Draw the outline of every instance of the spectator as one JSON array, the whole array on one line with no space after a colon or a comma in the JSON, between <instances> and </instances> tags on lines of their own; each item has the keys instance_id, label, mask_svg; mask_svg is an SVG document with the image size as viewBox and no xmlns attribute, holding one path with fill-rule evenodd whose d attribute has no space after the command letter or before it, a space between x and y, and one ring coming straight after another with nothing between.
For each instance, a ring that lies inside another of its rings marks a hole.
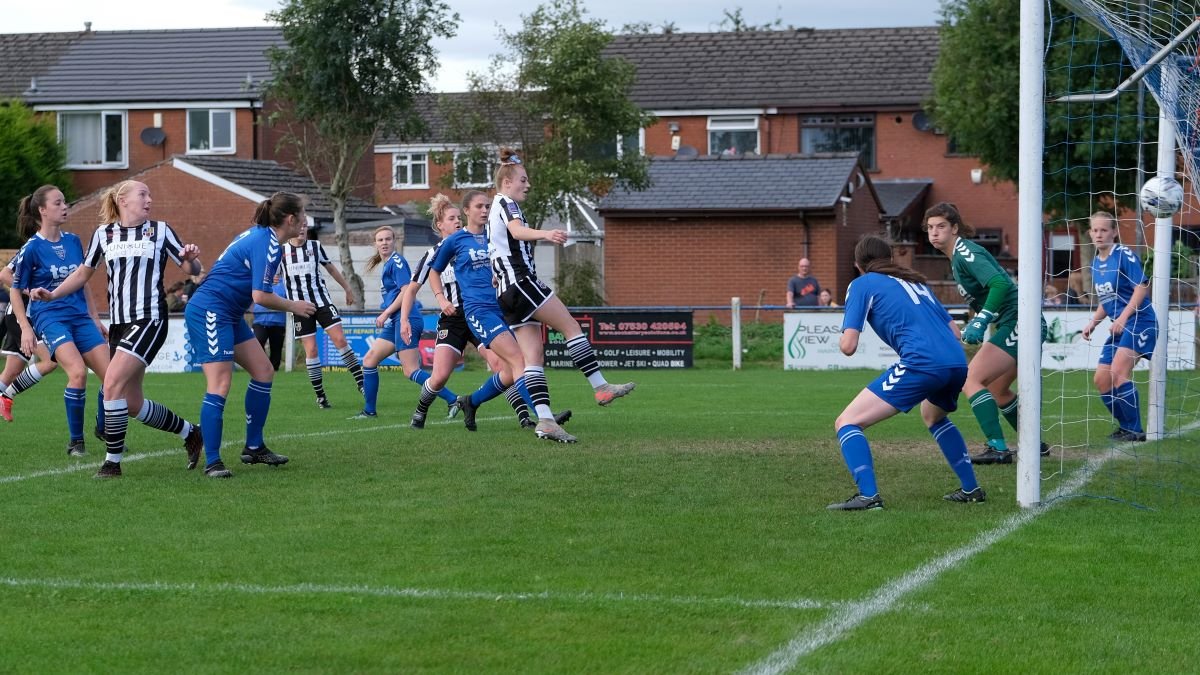
<instances>
[{"instance_id":1,"label":"spectator","mask_svg":"<svg viewBox=\"0 0 1200 675\"><path fill-rule=\"evenodd\" d=\"M182 300L186 303L194 294L196 288L202 281L207 273L202 267L200 273L195 275L191 275L183 281Z\"/></svg>"},{"instance_id":2,"label":"spectator","mask_svg":"<svg viewBox=\"0 0 1200 675\"><path fill-rule=\"evenodd\" d=\"M833 300L831 291L826 288L820 290L817 305L823 307L831 307L835 308L840 306Z\"/></svg>"},{"instance_id":3,"label":"spectator","mask_svg":"<svg viewBox=\"0 0 1200 675\"><path fill-rule=\"evenodd\" d=\"M186 302L183 296L184 282L180 281L170 286L167 290L167 297L166 299L168 311L172 313L183 312Z\"/></svg>"},{"instance_id":4,"label":"spectator","mask_svg":"<svg viewBox=\"0 0 1200 675\"><path fill-rule=\"evenodd\" d=\"M1063 299L1058 290L1053 284L1048 284L1044 287L1043 298L1043 305L1046 307L1056 307L1064 305Z\"/></svg>"},{"instance_id":5,"label":"spectator","mask_svg":"<svg viewBox=\"0 0 1200 675\"><path fill-rule=\"evenodd\" d=\"M789 280L788 285L786 306L791 309L800 306L817 306L820 289L818 281L810 275L810 261L806 258L801 258L798 263L798 274Z\"/></svg>"},{"instance_id":6,"label":"spectator","mask_svg":"<svg viewBox=\"0 0 1200 675\"><path fill-rule=\"evenodd\" d=\"M1070 272L1068 276L1068 281L1066 295L1066 305L1084 305L1088 304L1087 295L1083 289L1083 281L1081 272Z\"/></svg>"}]
</instances>

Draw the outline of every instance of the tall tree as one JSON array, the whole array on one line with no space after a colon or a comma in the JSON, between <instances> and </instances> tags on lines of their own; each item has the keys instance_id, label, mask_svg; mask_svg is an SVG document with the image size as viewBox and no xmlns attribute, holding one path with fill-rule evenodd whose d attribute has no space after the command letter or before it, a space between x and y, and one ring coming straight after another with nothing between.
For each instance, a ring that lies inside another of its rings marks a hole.
<instances>
[{"instance_id":1,"label":"tall tree","mask_svg":"<svg viewBox=\"0 0 1200 675\"><path fill-rule=\"evenodd\" d=\"M499 41L508 51L494 56L490 72L470 75L472 97L467 105L443 99L441 107L453 136L475 145L467 156L477 160L495 157L497 145L516 145L531 168L532 187L522 207L535 228L550 214L566 214L571 198L591 199L602 196L617 185L641 190L649 186L648 159L636 151L639 131L655 119L630 101L629 92L635 78L635 68L624 60L602 56L613 35L602 21L585 17L586 12L575 0L552 0L522 19L522 28L513 34L502 29Z\"/></svg>"},{"instance_id":2,"label":"tall tree","mask_svg":"<svg viewBox=\"0 0 1200 675\"><path fill-rule=\"evenodd\" d=\"M17 205L20 199L45 184L56 184L70 200L73 192L71 173L62 167L66 162L65 149L58 143L54 120L50 117L39 118L19 101L0 101L0 248L17 248L23 244L15 230Z\"/></svg>"},{"instance_id":3,"label":"tall tree","mask_svg":"<svg viewBox=\"0 0 1200 675\"><path fill-rule=\"evenodd\" d=\"M943 0L940 52L933 74L934 94L928 107L939 127L954 139L959 150L978 155L992 179L1014 181L1018 178L1019 3L1008 0ZM1155 142L1156 124L1140 125L1135 92L1110 103L1046 104L1044 187L1046 212L1057 218L1080 220L1098 205L1133 205L1139 183L1138 154L1154 151L1138 141ZM1046 23L1050 31L1050 46L1045 55L1046 90L1052 94L1108 92L1133 72L1116 42L1089 23L1068 15ZM1142 119L1154 119L1158 109L1148 95Z\"/></svg>"},{"instance_id":4,"label":"tall tree","mask_svg":"<svg viewBox=\"0 0 1200 675\"><path fill-rule=\"evenodd\" d=\"M432 39L453 37L460 18L443 2L436 0L288 0L283 7L267 16L280 25L287 46L270 50L273 77L265 93L281 105L271 122L283 125L283 142L293 149L299 165L324 189L331 202L341 266L354 291L360 308L364 299L363 283L353 267L345 221L345 202L355 188L356 168L378 133L387 132L403 137L419 130L420 120L414 113L414 99L427 89L426 78L436 72L437 60Z\"/></svg>"}]
</instances>

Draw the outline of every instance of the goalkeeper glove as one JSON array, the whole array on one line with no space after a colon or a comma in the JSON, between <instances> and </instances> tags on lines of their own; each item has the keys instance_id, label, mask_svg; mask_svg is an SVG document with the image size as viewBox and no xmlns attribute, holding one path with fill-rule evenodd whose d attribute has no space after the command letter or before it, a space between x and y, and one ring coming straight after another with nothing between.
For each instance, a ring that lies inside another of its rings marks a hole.
<instances>
[{"instance_id":1,"label":"goalkeeper glove","mask_svg":"<svg viewBox=\"0 0 1200 675\"><path fill-rule=\"evenodd\" d=\"M985 338L988 325L994 320L995 316L993 313L987 310L981 310L967 325L963 331L962 336L963 343L972 344L980 344Z\"/></svg>"}]
</instances>

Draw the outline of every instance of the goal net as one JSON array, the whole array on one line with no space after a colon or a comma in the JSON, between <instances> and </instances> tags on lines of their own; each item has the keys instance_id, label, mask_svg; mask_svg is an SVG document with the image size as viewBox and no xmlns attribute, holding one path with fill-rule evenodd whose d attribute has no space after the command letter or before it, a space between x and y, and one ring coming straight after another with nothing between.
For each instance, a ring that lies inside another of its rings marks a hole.
<instances>
[{"instance_id":1,"label":"goal net","mask_svg":"<svg viewBox=\"0 0 1200 675\"><path fill-rule=\"evenodd\" d=\"M1200 59L1197 52L1200 0L1053 0L1045 27L1045 156L1043 190L1047 221L1043 314L1050 327L1050 340L1043 353L1042 436L1055 449L1042 462L1043 487L1049 493L1053 479L1085 460L1099 469L1083 490L1087 494L1155 508L1200 497L1200 374L1197 370L1197 253L1200 249L1200 215L1195 188L1200 172ZM1118 431L1121 401L1103 397L1093 377L1113 321L1105 318L1088 341L1081 334L1097 307L1098 292L1091 275L1096 250L1088 233L1089 216L1101 210L1116 216L1120 244L1132 250L1152 283L1151 295L1159 323L1158 347L1153 359L1140 360L1132 374L1141 421L1148 441L1109 438ZM1184 188L1183 206L1168 220L1153 216L1139 199L1144 183L1155 176L1173 176Z\"/></svg>"}]
</instances>

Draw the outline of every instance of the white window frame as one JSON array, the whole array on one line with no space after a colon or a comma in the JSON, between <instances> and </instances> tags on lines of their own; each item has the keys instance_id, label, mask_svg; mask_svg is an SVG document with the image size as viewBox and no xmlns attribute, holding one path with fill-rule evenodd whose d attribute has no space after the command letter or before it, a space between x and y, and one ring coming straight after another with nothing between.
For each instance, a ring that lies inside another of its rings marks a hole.
<instances>
[{"instance_id":1,"label":"white window frame","mask_svg":"<svg viewBox=\"0 0 1200 675\"><path fill-rule=\"evenodd\" d=\"M490 158L492 153L489 153L489 157L484 159L487 169L484 181L480 183L462 182L458 182L458 173L457 171L459 158L467 153L457 152L453 152L452 167L454 181L453 185L455 189L462 188L475 189L492 187L492 177L498 167L498 162Z\"/></svg>"},{"instance_id":2,"label":"white window frame","mask_svg":"<svg viewBox=\"0 0 1200 675\"><path fill-rule=\"evenodd\" d=\"M638 128L638 150L639 156L643 156L646 154L645 145L645 128ZM623 158L625 150L624 147L624 134L618 134L616 140L617 158L619 159Z\"/></svg>"},{"instance_id":3,"label":"white window frame","mask_svg":"<svg viewBox=\"0 0 1200 675\"><path fill-rule=\"evenodd\" d=\"M121 121L121 154L122 160L118 162L111 162L103 160L94 164L67 164L63 167L72 170L94 170L123 169L128 168L128 130L127 113L123 110L106 110L60 112L56 113L57 134L60 145L64 143L63 132L63 115L75 116L94 115L100 116L101 141L104 141L105 118L109 116L118 116ZM107 148L102 146L101 151L102 159L107 153Z\"/></svg>"},{"instance_id":4,"label":"white window frame","mask_svg":"<svg viewBox=\"0 0 1200 675\"><path fill-rule=\"evenodd\" d=\"M236 113L233 109L205 108L190 108L185 111L184 121L186 132L186 154L193 155L206 155L235 154L237 149L236 126ZM192 149L192 143L190 118L192 113L208 112L209 138L210 147L206 149ZM218 148L212 146L213 129L215 128L214 117L216 113L227 113L229 117L229 128L230 146Z\"/></svg>"},{"instance_id":5,"label":"white window frame","mask_svg":"<svg viewBox=\"0 0 1200 675\"><path fill-rule=\"evenodd\" d=\"M428 189L430 177L430 151L415 151L392 152L391 189L395 190L406 189ZM396 170L398 166L403 165L407 167L410 180L412 176L412 167L417 164L424 164L425 183L399 183L396 179ZM424 159L414 162L413 155L422 155Z\"/></svg>"},{"instance_id":6,"label":"white window frame","mask_svg":"<svg viewBox=\"0 0 1200 675\"><path fill-rule=\"evenodd\" d=\"M761 140L759 117L755 116L710 116L707 121L708 143L708 154L720 154L719 150L715 152L712 146L712 131L755 131L755 143L754 154L760 154Z\"/></svg>"}]
</instances>

